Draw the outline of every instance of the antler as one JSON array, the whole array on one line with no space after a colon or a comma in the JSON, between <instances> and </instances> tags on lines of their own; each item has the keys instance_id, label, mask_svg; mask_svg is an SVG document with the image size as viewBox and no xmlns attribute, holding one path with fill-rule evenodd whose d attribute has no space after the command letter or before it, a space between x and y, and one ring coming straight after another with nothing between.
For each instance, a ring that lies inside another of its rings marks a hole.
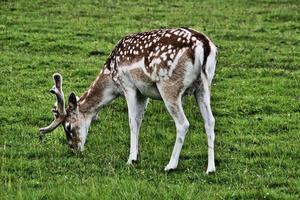
<instances>
[{"instance_id":1,"label":"antler","mask_svg":"<svg viewBox=\"0 0 300 200\"><path fill-rule=\"evenodd\" d=\"M50 91L51 93L56 95L56 97L57 101L55 106L53 107L52 111L54 115L55 119L49 126L41 128L38 130L42 133L47 133L52 131L57 127L58 127L63 120L66 115L65 103L64 99L64 95L62 89L62 77L59 73L55 73L54 75L53 73L53 77L55 84Z\"/></svg>"}]
</instances>

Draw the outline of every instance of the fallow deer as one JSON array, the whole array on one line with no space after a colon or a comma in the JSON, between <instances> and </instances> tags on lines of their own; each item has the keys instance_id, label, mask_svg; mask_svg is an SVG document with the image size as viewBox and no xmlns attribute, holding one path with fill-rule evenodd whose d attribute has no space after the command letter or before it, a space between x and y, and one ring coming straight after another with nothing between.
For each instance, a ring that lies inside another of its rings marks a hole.
<instances>
[{"instance_id":1,"label":"fallow deer","mask_svg":"<svg viewBox=\"0 0 300 200\"><path fill-rule=\"evenodd\" d=\"M217 52L217 48L209 38L201 33L189 28L180 28L176 29L163 29L139 33L127 36L119 41L107 60L103 68L95 80L84 94L78 99L73 92L70 94L67 107L65 107L64 95L62 89L62 79L61 75L57 73L53 75L55 83L50 92L56 95L57 100L56 105L53 110L55 120L47 127L39 129L41 133L47 133L52 131L61 124L63 125L70 148L83 150L88 133L89 126L99 111L117 97L124 96L127 101L130 131L130 151L129 158L127 162L129 164L137 160L138 150L138 139L140 126L142 121L145 109L149 98L162 100L175 123L176 127L176 140L170 160L165 169L167 171L177 167L180 154L189 125L188 121L183 110L182 101L183 96L190 93L194 94L196 100L203 118L208 142L208 165L206 173L215 172L214 149L214 142L215 138L214 129L215 120L213 116L210 104L210 87L215 72Z\"/></svg>"}]
</instances>

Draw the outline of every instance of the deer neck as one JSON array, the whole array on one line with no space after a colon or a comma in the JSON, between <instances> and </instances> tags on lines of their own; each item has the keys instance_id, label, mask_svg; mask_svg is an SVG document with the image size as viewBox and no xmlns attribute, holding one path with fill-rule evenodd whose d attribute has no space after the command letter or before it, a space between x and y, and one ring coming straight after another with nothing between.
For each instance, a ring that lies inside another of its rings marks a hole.
<instances>
[{"instance_id":1,"label":"deer neck","mask_svg":"<svg viewBox=\"0 0 300 200\"><path fill-rule=\"evenodd\" d=\"M117 97L117 93L115 92L116 88L114 83L109 75L102 73L100 73L98 77L96 79L80 98L78 99L79 110L83 115L92 117L92 118L96 116L96 115L100 110L100 109L108 104L114 99Z\"/></svg>"}]
</instances>

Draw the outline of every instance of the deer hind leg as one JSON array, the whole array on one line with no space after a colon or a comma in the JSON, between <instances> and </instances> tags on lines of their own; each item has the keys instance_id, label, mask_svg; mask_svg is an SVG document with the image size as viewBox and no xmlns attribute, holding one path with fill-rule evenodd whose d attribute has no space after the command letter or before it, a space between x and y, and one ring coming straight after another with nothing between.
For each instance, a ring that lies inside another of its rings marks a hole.
<instances>
[{"instance_id":1,"label":"deer hind leg","mask_svg":"<svg viewBox=\"0 0 300 200\"><path fill-rule=\"evenodd\" d=\"M197 102L200 109L201 114L203 118L208 142L208 165L206 173L215 172L216 170L215 166L214 153L214 145L215 135L214 130L215 120L211 110L210 101L210 93L209 84L207 78L203 75L205 74L201 74L201 82L197 87L194 94Z\"/></svg>"},{"instance_id":2,"label":"deer hind leg","mask_svg":"<svg viewBox=\"0 0 300 200\"><path fill-rule=\"evenodd\" d=\"M176 169L178 164L180 154L185 138L185 136L188 130L189 124L189 123L184 113L182 105L182 93L178 90L172 86L172 88L169 88L165 85L158 85L158 88L163 100L165 105L167 109L174 121L176 126L176 139L175 144L173 148L172 154L169 162L165 168L165 171L170 171L168 170Z\"/></svg>"},{"instance_id":3,"label":"deer hind leg","mask_svg":"<svg viewBox=\"0 0 300 200\"><path fill-rule=\"evenodd\" d=\"M127 89L125 93L125 97L127 102L128 110L129 121L130 131L130 152L127 164L132 164L132 162L137 160L138 150L138 143L139 131L142 120L144 115L144 111L148 101L148 98L141 95L141 93L140 95L136 89Z\"/></svg>"}]
</instances>

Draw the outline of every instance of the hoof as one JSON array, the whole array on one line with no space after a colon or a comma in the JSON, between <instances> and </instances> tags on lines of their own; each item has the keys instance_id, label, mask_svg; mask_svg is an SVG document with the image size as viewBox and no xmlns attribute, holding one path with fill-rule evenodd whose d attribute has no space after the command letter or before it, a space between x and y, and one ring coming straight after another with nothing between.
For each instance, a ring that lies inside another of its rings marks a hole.
<instances>
[{"instance_id":1,"label":"hoof","mask_svg":"<svg viewBox=\"0 0 300 200\"><path fill-rule=\"evenodd\" d=\"M206 174L208 174L216 172L216 168L214 167L208 167L206 171Z\"/></svg>"},{"instance_id":2,"label":"hoof","mask_svg":"<svg viewBox=\"0 0 300 200\"><path fill-rule=\"evenodd\" d=\"M168 164L164 169L164 171L168 172L171 171L175 170L177 167L178 166Z\"/></svg>"},{"instance_id":3,"label":"hoof","mask_svg":"<svg viewBox=\"0 0 300 200\"><path fill-rule=\"evenodd\" d=\"M134 165L132 164L137 163L137 160L133 159L128 159L127 163L125 164L130 165Z\"/></svg>"}]
</instances>

